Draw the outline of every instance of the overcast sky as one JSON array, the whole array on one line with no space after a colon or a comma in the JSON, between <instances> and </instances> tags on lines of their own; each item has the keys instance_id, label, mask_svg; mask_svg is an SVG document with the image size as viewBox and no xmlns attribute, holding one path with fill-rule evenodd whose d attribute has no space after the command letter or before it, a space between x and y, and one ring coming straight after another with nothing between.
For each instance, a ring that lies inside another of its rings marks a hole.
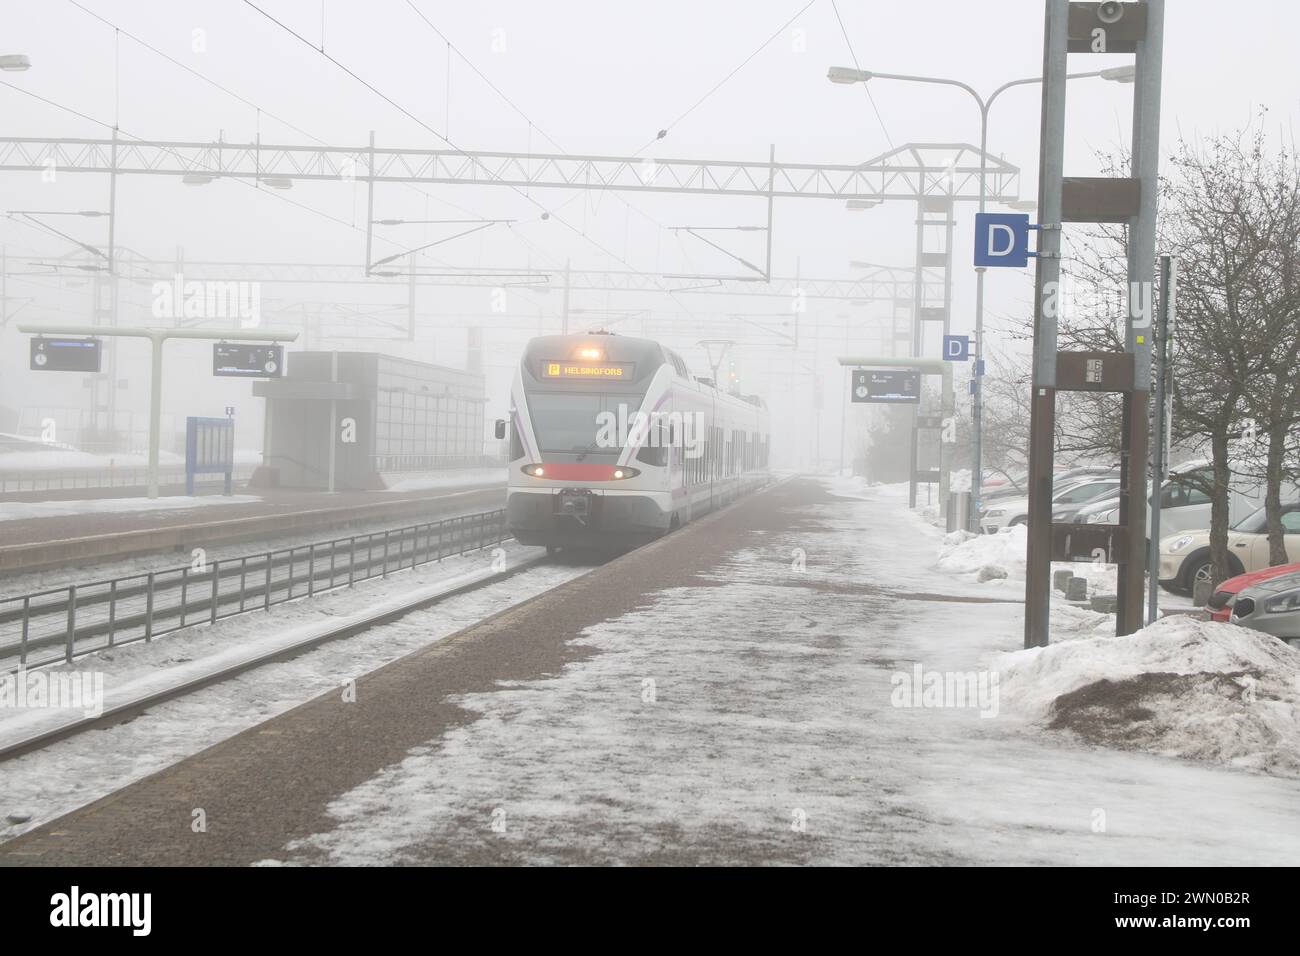
<instances>
[{"instance_id":1,"label":"overcast sky","mask_svg":"<svg viewBox=\"0 0 1300 956\"><path fill-rule=\"evenodd\" d=\"M778 159L853 164L907 143L979 142L975 103L957 90L879 80L870 84L875 109L861 86L833 86L824 77L831 64L961 79L982 91L1040 72L1043 4L1038 0L850 2L825 0L720 2L489 2L258 0L256 5L343 64L403 108L396 107L244 2L2 2L0 53L26 53L34 66L0 78L88 119L0 86L4 134L101 138L115 121L126 134L149 139L359 145L374 131L378 145L526 151L760 160L775 143ZM438 260L460 266L633 269L650 273L737 271L737 264L668 226L762 224L763 202L531 189L528 198L500 186L404 188L390 185L377 191L375 217L440 218L471 215L518 220L434 249ZM169 177L132 177L119 183L117 242L147 257L170 261L181 247L189 259L363 262L363 188L341 183L299 184L280 196L226 182L188 189ZM1161 151L1167 155L1177 139L1238 128L1265 106L1269 132L1289 137L1300 101L1300 72L1295 65L1300 5L1276 0L1231 4L1174 0L1168 2ZM907 267L913 261L915 209L906 202L853 214L837 201L778 201L772 249L777 274L850 277L850 258ZM1123 148L1130 138L1131 86L1084 79L1071 84L1066 174L1095 174L1094 152ZM513 362L516 336L492 324L486 290L424 288L418 306L436 328L417 357L460 364L466 323L484 325L494 368ZM991 114L989 150L1022 168L1021 196L1035 196L1039 98L1032 86L1005 94ZM591 294L575 294L573 307L615 315L641 310L702 316L783 311L779 299ZM106 208L104 178L65 176L48 185L30 173L5 172L0 177L4 210ZM27 321L72 321L89 316L89 287L14 275L7 284L8 308ZM405 305L405 289L266 288L273 309L343 297L361 306ZM0 227L10 273L32 258L65 255L73 246L46 231L5 218ZM953 325L960 332L970 325L974 282L969 263L971 203L958 207ZM1029 273L991 276L987 299L993 328L1026 305ZM5 331L0 404L21 404L26 354L11 326ZM815 302L804 332L835 327L872 320L879 308ZM446 227L406 227L377 241L376 257L447 235ZM736 328L757 381L776 352L742 322ZM547 318L561 309L558 295L515 294L511 314ZM103 220L49 220L81 241L104 245ZM722 234L740 256L761 262L760 234ZM1071 70L1090 70L1132 61L1130 56L1072 57ZM130 33L225 88L207 83L129 38ZM835 344L828 340L812 366L826 372ZM698 368L702 355L684 335L676 342ZM123 299L142 321L147 295ZM790 383L763 381L775 395Z\"/></svg>"}]
</instances>

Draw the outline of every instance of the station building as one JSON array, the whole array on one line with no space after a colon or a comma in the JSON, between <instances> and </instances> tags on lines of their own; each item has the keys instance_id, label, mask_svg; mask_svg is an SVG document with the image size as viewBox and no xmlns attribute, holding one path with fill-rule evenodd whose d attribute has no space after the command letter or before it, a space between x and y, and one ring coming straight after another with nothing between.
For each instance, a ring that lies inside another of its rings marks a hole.
<instances>
[{"instance_id":1,"label":"station building","mask_svg":"<svg viewBox=\"0 0 1300 956\"><path fill-rule=\"evenodd\" d=\"M333 450L334 491L388 488L395 476L498 463L485 457L485 384L482 372L460 370L373 352L290 352L284 378L254 382L253 394L266 399L262 466L254 476L254 485L324 490L330 488L331 446Z\"/></svg>"}]
</instances>

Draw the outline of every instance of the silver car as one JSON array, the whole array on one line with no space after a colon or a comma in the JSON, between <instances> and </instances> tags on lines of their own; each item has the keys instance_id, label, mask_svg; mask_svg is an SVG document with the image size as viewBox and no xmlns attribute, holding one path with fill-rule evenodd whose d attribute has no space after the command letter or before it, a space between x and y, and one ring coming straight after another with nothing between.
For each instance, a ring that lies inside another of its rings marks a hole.
<instances>
[{"instance_id":1,"label":"silver car","mask_svg":"<svg viewBox=\"0 0 1300 956\"><path fill-rule=\"evenodd\" d=\"M1236 595L1232 611L1232 621L1237 624L1266 633L1285 640L1293 646L1300 647L1300 571L1265 580L1245 588Z\"/></svg>"}]
</instances>

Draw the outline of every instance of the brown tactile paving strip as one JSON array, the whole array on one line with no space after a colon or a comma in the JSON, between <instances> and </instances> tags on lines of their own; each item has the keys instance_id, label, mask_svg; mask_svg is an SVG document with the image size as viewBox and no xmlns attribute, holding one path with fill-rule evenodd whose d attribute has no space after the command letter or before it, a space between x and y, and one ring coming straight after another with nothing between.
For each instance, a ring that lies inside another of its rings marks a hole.
<instances>
[{"instance_id":1,"label":"brown tactile paving strip","mask_svg":"<svg viewBox=\"0 0 1300 956\"><path fill-rule=\"evenodd\" d=\"M404 758L410 748L432 741L473 716L448 700L456 695L490 690L499 682L543 678L591 651L569 644L584 628L646 606L648 593L697 583L752 534L783 530L798 517L799 506L830 500L815 481L790 481L770 488L593 571L358 679L355 703L343 703L341 692L330 692L108 796L0 846L0 865L241 865L280 855L286 843L332 828L327 803ZM207 833L191 833L193 809L206 811Z\"/></svg>"}]
</instances>

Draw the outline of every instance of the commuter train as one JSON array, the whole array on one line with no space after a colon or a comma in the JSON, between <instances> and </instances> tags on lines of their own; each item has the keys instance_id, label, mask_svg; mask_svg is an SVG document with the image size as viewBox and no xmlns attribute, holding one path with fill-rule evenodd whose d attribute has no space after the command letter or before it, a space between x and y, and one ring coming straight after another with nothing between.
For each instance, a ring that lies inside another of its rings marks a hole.
<instances>
[{"instance_id":1,"label":"commuter train","mask_svg":"<svg viewBox=\"0 0 1300 956\"><path fill-rule=\"evenodd\" d=\"M766 480L770 440L767 410L759 398L721 392L710 379L693 378L681 356L651 340L599 332L535 337L527 345L512 385L510 419L496 421L496 437L509 439L507 529L524 545L544 545L552 553L563 547L615 549L637 545L660 536L757 487Z\"/></svg>"}]
</instances>

